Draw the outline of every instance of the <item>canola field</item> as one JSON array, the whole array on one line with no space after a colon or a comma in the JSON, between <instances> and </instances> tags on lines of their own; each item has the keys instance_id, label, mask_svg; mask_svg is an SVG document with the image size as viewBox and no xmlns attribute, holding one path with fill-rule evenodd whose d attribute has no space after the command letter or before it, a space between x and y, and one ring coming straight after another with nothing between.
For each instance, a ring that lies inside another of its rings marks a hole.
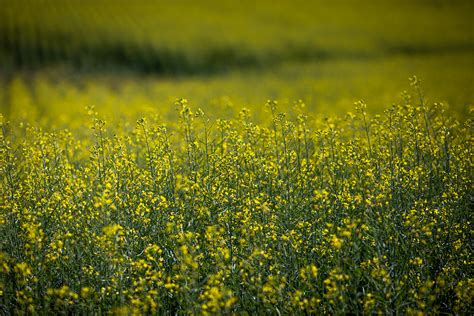
<instances>
[{"instance_id":1,"label":"canola field","mask_svg":"<svg viewBox=\"0 0 474 316\"><path fill-rule=\"evenodd\" d=\"M101 314L124 315L215 315L472 314L474 310L474 277L472 265L474 46L474 7L470 1L242 1L238 3L230 1L56 1L0 0L0 315Z\"/></svg>"}]
</instances>

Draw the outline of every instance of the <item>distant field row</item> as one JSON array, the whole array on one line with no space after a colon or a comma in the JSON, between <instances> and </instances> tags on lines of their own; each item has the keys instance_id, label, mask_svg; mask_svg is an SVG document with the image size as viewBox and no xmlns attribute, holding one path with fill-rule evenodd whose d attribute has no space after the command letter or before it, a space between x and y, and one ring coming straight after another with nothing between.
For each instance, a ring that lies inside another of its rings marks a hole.
<instances>
[{"instance_id":1,"label":"distant field row","mask_svg":"<svg viewBox=\"0 0 474 316\"><path fill-rule=\"evenodd\" d=\"M0 0L0 58L4 71L55 64L73 65L77 69L123 68L141 72L167 74L206 73L244 67L266 67L285 61L370 58L391 55L430 54L474 51L473 18L473 6L471 1L458 1L446 3L441 1L340 1L294 1L288 2L256 1L239 1L239 6L231 1L135 1L131 2L102 0L98 1L24 1Z\"/></svg>"}]
</instances>

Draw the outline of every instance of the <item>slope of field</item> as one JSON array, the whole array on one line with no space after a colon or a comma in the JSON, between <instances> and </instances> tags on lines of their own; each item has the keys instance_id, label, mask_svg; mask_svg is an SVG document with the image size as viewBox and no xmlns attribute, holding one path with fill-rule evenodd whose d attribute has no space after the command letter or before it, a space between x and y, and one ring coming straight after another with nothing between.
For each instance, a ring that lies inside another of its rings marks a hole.
<instances>
[{"instance_id":1,"label":"slope of field","mask_svg":"<svg viewBox=\"0 0 474 316\"><path fill-rule=\"evenodd\" d=\"M469 119L469 110L473 103L474 66L474 60L471 54L454 53L445 55L423 56L404 56L358 61L350 60L296 63L287 63L266 71L256 70L234 71L224 74L175 78L150 76L140 77L131 74L103 73L83 73L78 75L73 71L42 71L34 74L19 73L4 81L0 96L0 109L7 118L35 122L40 119L50 127L80 128L86 105L95 105L100 114L109 121L128 116L133 121L149 113L160 114L163 123L172 123L176 118L175 99L186 97L193 106L201 108L212 118L233 118L244 107L249 109L253 118L259 122L265 121L267 114L262 104L268 99L278 100L281 111L292 112L294 103L299 100L305 101L308 114L318 116L344 115L348 111L352 111L354 102L362 98L367 104L369 112L380 114L391 105L403 101L402 93L406 88L409 76L414 72L422 78L422 85L429 102L443 102L450 114L462 121Z\"/></svg>"}]
</instances>

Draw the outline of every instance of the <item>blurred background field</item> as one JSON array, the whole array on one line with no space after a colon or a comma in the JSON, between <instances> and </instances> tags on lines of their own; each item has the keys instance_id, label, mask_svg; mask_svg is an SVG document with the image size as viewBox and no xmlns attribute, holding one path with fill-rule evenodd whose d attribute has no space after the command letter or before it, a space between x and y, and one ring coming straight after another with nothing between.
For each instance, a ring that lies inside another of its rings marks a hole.
<instances>
[{"instance_id":1,"label":"blurred background field","mask_svg":"<svg viewBox=\"0 0 474 316\"><path fill-rule=\"evenodd\" d=\"M379 112L399 99L399 94L407 87L407 78L414 75L422 78L424 91L431 99L448 103L458 117L465 117L473 100L474 38L472 1L238 1L76 1L50 1L0 0L1 113L9 117L21 111L32 119L53 118L58 124L66 124L88 105L93 104L105 115L120 113L133 113L139 116L148 109L167 115L174 110L172 105L175 98L186 97L192 104L219 116L233 115L232 109L244 107L252 109L256 116L261 115L261 106L268 99L279 99L284 111L290 109L294 101L302 98L311 112L323 115L340 114L352 109L354 100L364 99L372 111Z\"/></svg>"}]
</instances>

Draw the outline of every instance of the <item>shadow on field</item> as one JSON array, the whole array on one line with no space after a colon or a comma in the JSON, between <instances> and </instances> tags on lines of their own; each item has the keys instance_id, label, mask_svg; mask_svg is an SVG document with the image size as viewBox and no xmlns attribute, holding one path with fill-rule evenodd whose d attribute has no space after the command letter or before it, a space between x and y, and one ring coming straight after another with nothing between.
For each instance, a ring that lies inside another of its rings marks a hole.
<instances>
[{"instance_id":1,"label":"shadow on field","mask_svg":"<svg viewBox=\"0 0 474 316\"><path fill-rule=\"evenodd\" d=\"M344 59L349 60L382 58L397 55L427 55L457 52L474 52L474 43L435 44L429 45L425 44L378 42L378 49L373 51L324 49L324 47L286 45L279 49L254 51L236 46L214 46L194 54L179 49L161 48L155 46L124 41L106 39L99 45L82 41L77 41L62 33L37 34L38 41L23 41L19 30L12 32L7 32L0 30L0 58L3 62L3 71L7 73L22 70L36 70L46 67L59 65L71 67L75 70L89 72L109 70L121 70L141 74L150 74L167 76L206 75L229 71L234 69L267 68L287 61L320 61ZM50 43L45 46L41 43Z\"/></svg>"}]
</instances>

